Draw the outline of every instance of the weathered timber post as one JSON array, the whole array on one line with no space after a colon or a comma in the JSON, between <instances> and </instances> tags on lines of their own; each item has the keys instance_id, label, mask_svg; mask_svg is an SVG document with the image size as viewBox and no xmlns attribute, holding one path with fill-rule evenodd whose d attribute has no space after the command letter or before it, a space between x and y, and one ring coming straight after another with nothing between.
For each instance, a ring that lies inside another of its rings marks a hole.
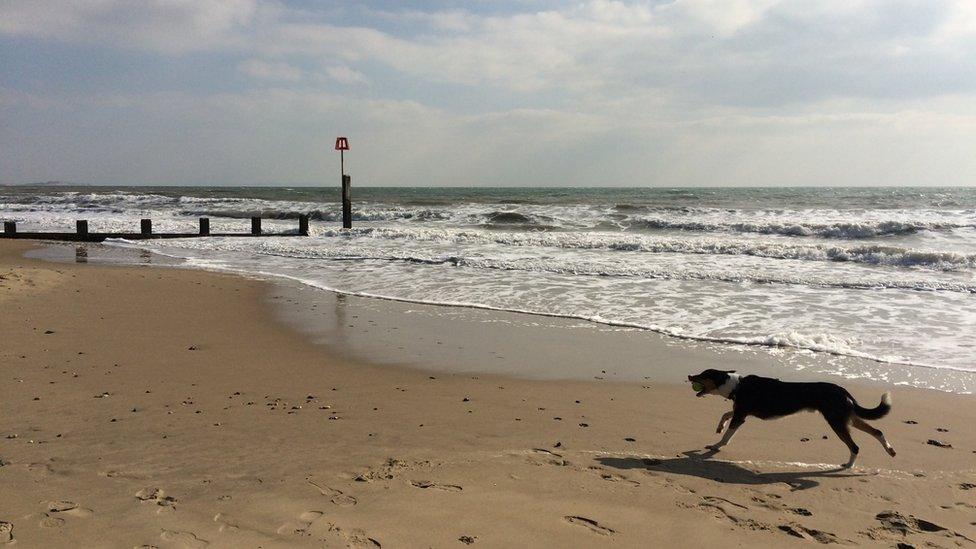
<instances>
[{"instance_id":1,"label":"weathered timber post","mask_svg":"<svg viewBox=\"0 0 976 549\"><path fill-rule=\"evenodd\" d=\"M88 234L88 220L76 220L76 231L77 235L87 238Z\"/></svg>"},{"instance_id":2,"label":"weathered timber post","mask_svg":"<svg viewBox=\"0 0 976 549\"><path fill-rule=\"evenodd\" d=\"M347 175L343 175L342 180L342 202L343 224L343 229L348 229L352 228L351 196L351 176Z\"/></svg>"},{"instance_id":3,"label":"weathered timber post","mask_svg":"<svg viewBox=\"0 0 976 549\"><path fill-rule=\"evenodd\" d=\"M12 235L16 234L16 221L4 221L4 233L7 235Z\"/></svg>"},{"instance_id":4,"label":"weathered timber post","mask_svg":"<svg viewBox=\"0 0 976 549\"><path fill-rule=\"evenodd\" d=\"M141 234L144 236L148 236L152 234L152 223L151 219L141 219Z\"/></svg>"},{"instance_id":5,"label":"weathered timber post","mask_svg":"<svg viewBox=\"0 0 976 549\"><path fill-rule=\"evenodd\" d=\"M251 235L260 235L262 231L261 226L261 217L251 217Z\"/></svg>"},{"instance_id":6,"label":"weathered timber post","mask_svg":"<svg viewBox=\"0 0 976 549\"><path fill-rule=\"evenodd\" d=\"M199 235L210 235L210 222L209 218L199 218Z\"/></svg>"},{"instance_id":7,"label":"weathered timber post","mask_svg":"<svg viewBox=\"0 0 976 549\"><path fill-rule=\"evenodd\" d=\"M309 216L305 214L299 215L299 236L309 236Z\"/></svg>"}]
</instances>

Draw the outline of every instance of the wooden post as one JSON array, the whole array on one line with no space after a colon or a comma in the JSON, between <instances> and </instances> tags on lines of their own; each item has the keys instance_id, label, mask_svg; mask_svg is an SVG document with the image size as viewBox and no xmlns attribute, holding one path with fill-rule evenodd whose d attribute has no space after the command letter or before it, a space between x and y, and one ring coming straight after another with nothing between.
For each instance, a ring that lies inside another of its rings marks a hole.
<instances>
[{"instance_id":1,"label":"wooden post","mask_svg":"<svg viewBox=\"0 0 976 549\"><path fill-rule=\"evenodd\" d=\"M199 235L210 235L210 222L209 218L199 218Z\"/></svg>"},{"instance_id":2,"label":"wooden post","mask_svg":"<svg viewBox=\"0 0 976 549\"><path fill-rule=\"evenodd\" d=\"M351 197L351 176L347 175L342 175L342 202L343 224L343 229L348 229L352 228Z\"/></svg>"},{"instance_id":3,"label":"wooden post","mask_svg":"<svg viewBox=\"0 0 976 549\"><path fill-rule=\"evenodd\" d=\"M347 137L336 137L335 150L340 151L341 198L342 196L343 228L349 230L352 226L351 201L351 177L345 174L344 165L344 151L349 149L349 143Z\"/></svg>"},{"instance_id":4,"label":"wooden post","mask_svg":"<svg viewBox=\"0 0 976 549\"><path fill-rule=\"evenodd\" d=\"M8 235L12 235L16 234L16 221L4 221L4 233Z\"/></svg>"},{"instance_id":5,"label":"wooden post","mask_svg":"<svg viewBox=\"0 0 976 549\"><path fill-rule=\"evenodd\" d=\"M144 236L148 236L152 234L152 223L151 219L141 219L141 234Z\"/></svg>"},{"instance_id":6,"label":"wooden post","mask_svg":"<svg viewBox=\"0 0 976 549\"><path fill-rule=\"evenodd\" d=\"M88 233L88 224L87 220L76 220L76 233L81 236L87 237Z\"/></svg>"},{"instance_id":7,"label":"wooden post","mask_svg":"<svg viewBox=\"0 0 976 549\"><path fill-rule=\"evenodd\" d=\"M306 213L299 216L299 236L308 236L309 232L309 217Z\"/></svg>"},{"instance_id":8,"label":"wooden post","mask_svg":"<svg viewBox=\"0 0 976 549\"><path fill-rule=\"evenodd\" d=\"M262 231L261 226L261 217L251 217L251 235L260 235Z\"/></svg>"}]
</instances>

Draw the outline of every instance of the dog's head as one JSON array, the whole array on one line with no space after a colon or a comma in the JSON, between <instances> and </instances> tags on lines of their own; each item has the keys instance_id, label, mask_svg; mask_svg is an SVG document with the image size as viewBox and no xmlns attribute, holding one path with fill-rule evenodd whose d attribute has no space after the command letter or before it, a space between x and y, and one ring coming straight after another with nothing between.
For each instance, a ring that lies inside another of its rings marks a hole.
<instances>
[{"instance_id":1,"label":"dog's head","mask_svg":"<svg viewBox=\"0 0 976 549\"><path fill-rule=\"evenodd\" d=\"M716 391L728 382L735 370L727 371L712 369L707 369L696 375L689 375L688 380L693 383L698 383L702 385L702 389L696 393L696 396L701 397L707 394L722 394Z\"/></svg>"}]
</instances>

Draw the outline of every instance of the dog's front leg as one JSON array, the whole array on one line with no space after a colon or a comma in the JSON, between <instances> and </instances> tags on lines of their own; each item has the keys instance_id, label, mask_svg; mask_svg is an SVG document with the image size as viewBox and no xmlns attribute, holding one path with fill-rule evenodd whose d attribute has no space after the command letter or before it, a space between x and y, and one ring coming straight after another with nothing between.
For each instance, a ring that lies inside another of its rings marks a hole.
<instances>
[{"instance_id":1,"label":"dog's front leg","mask_svg":"<svg viewBox=\"0 0 976 549\"><path fill-rule=\"evenodd\" d=\"M724 429L726 424L733 415L734 412L730 411L725 413L721 416L716 432L717 433L722 433L723 429Z\"/></svg>"},{"instance_id":2,"label":"dog's front leg","mask_svg":"<svg viewBox=\"0 0 976 549\"><path fill-rule=\"evenodd\" d=\"M744 421L744 416L735 415L734 410L731 421L728 428L719 442L715 444L706 447L712 450L717 451L721 448L729 443L737 430L741 426Z\"/></svg>"}]
</instances>

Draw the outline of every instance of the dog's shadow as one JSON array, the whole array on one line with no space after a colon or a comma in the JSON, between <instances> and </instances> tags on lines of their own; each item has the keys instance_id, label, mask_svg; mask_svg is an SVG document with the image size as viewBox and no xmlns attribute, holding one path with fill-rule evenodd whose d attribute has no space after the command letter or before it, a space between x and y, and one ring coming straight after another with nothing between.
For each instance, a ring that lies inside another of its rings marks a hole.
<instances>
[{"instance_id":1,"label":"dog's shadow","mask_svg":"<svg viewBox=\"0 0 976 549\"><path fill-rule=\"evenodd\" d=\"M698 450L682 452L684 457L661 459L630 457L615 457L605 456L596 458L602 465L619 469L638 469L698 477L722 483L752 485L783 483L789 485L793 491L810 489L820 485L816 478L837 478L863 476L842 467L827 470L778 472L755 472L728 461L710 460L717 452L713 450L704 451Z\"/></svg>"}]
</instances>

